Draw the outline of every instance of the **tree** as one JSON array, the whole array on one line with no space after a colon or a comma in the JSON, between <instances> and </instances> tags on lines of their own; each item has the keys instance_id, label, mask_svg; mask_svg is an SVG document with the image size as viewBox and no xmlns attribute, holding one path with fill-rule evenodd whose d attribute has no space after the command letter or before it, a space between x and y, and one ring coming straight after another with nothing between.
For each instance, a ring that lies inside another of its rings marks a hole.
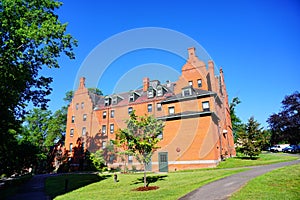
<instances>
[{"instance_id":1,"label":"tree","mask_svg":"<svg viewBox=\"0 0 300 200\"><path fill-rule=\"evenodd\" d=\"M297 91L292 94L287 96L286 96L282 102L282 111L276 114L272 114L268 119L267 121L269 125L272 132L271 141L273 143L287 142L291 144L298 144L300 141L300 93Z\"/></svg>"},{"instance_id":2,"label":"tree","mask_svg":"<svg viewBox=\"0 0 300 200\"><path fill-rule=\"evenodd\" d=\"M8 166L6 161L14 157L17 153L14 148L10 148L16 143L16 136L26 112L25 108L30 101L35 106L45 108L49 100L45 97L51 93L50 83L52 82L52 77L39 76L39 71L45 66L52 68L59 68L59 66L57 58L63 53L70 58L74 59L73 48L77 44L70 34L65 34L67 25L61 23L54 11L60 7L62 3L52 0L46 0L42 1L36 0L2 0L0 3L0 17L1 21L0 26L0 81L0 105L1 109L0 122L0 164L1 173L12 173L5 170ZM11 152L8 154L4 152Z\"/></svg>"},{"instance_id":3,"label":"tree","mask_svg":"<svg viewBox=\"0 0 300 200\"><path fill-rule=\"evenodd\" d=\"M238 140L238 144L240 147L240 151L251 158L260 154L261 152L261 150L264 145L264 140L262 128L260 128L260 124L253 118L255 117L251 117L248 121L248 123L244 125L244 130L239 132L238 134L239 138Z\"/></svg>"},{"instance_id":4,"label":"tree","mask_svg":"<svg viewBox=\"0 0 300 200\"><path fill-rule=\"evenodd\" d=\"M135 112L131 112L130 119L126 121L127 127L123 129L119 129L118 133L116 136L117 145L122 146L126 146L127 151L133 154L136 158L139 161L143 164L144 168L144 187L148 186L147 185L146 180L146 165L150 162L152 154L159 148L157 144L160 140L159 136L162 132L164 127L163 122L156 119L152 116L145 116L139 117L135 115Z\"/></svg>"},{"instance_id":5,"label":"tree","mask_svg":"<svg viewBox=\"0 0 300 200\"><path fill-rule=\"evenodd\" d=\"M240 119L236 114L235 109L237 105L241 103L241 102L238 97L234 97L236 98L233 98L231 103L230 104L230 115L232 124L232 128L235 142L237 142L238 133L243 127L242 121Z\"/></svg>"}]
</instances>

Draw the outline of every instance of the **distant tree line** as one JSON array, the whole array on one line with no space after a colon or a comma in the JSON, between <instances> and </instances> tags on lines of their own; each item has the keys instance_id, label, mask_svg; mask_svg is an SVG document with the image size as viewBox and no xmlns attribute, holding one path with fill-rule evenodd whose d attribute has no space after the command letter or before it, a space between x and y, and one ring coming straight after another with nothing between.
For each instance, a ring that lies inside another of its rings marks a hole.
<instances>
[{"instance_id":1,"label":"distant tree line","mask_svg":"<svg viewBox=\"0 0 300 200\"><path fill-rule=\"evenodd\" d=\"M269 129L264 130L256 120L251 116L248 121L245 125L236 114L235 109L237 105L241 103L238 97L233 98L232 102L230 104L230 112L234 137L235 142L237 146L237 151L242 153L250 157L258 156L264 148L269 147L275 144L279 143L300 144L300 95L298 91L286 96L282 102L282 109L279 113L273 114L269 117L267 121L269 125Z\"/></svg>"}]
</instances>

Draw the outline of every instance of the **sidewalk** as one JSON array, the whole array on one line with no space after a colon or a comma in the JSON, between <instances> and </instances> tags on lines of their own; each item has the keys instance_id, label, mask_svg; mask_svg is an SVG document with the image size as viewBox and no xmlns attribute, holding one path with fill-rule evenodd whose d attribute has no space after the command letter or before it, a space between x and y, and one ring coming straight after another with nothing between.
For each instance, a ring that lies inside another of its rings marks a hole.
<instances>
[{"instance_id":1,"label":"sidewalk","mask_svg":"<svg viewBox=\"0 0 300 200\"><path fill-rule=\"evenodd\" d=\"M300 159L297 160L288 162L286 162L273 164L269 165L259 166L249 167L252 169L247 171L243 172L212 182L197 189L191 192L180 198L180 200L202 200L200 199L207 200L224 200L229 199L230 195L237 191L240 188L246 184L249 180L268 172L278 168L286 166L300 163Z\"/></svg>"},{"instance_id":2,"label":"sidewalk","mask_svg":"<svg viewBox=\"0 0 300 200\"><path fill-rule=\"evenodd\" d=\"M22 186L18 192L15 196L9 198L9 200L50 200L51 198L46 195L44 191L44 187L45 179L50 176L52 176L49 174L44 174L40 175L36 175L31 179L23 186Z\"/></svg>"}]
</instances>

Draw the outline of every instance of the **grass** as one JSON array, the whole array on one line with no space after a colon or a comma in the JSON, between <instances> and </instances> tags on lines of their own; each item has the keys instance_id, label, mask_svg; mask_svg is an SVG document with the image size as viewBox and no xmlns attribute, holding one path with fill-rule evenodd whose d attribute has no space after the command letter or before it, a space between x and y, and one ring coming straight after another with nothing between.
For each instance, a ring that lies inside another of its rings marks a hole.
<instances>
[{"instance_id":1,"label":"grass","mask_svg":"<svg viewBox=\"0 0 300 200\"><path fill-rule=\"evenodd\" d=\"M263 165L272 164L280 162L285 162L294 160L298 159L297 157L293 156L287 156L286 154L278 153L263 153L259 155L260 156L252 159L247 158L249 157L245 157L242 155L237 155L239 156L233 158L229 158L225 161L220 163L217 168L221 169L226 168L233 168L250 166Z\"/></svg>"},{"instance_id":2,"label":"grass","mask_svg":"<svg viewBox=\"0 0 300 200\"><path fill-rule=\"evenodd\" d=\"M113 177L109 177L108 175L100 175L98 178L86 176L82 174L70 174L62 176L51 177L46 180L46 192L56 199L71 199L136 199L176 199L208 183L239 172L247 170L246 168L240 168L247 166L262 165L288 161L297 159L296 157L288 156L281 154L272 154L261 154L259 158L252 160L246 159L241 156L234 158L230 158L220 164L218 168L210 169L187 170L185 171L171 172L167 174L147 174L148 178L153 181L149 186L158 186L159 190L145 191L141 192L132 190L142 186L143 186L142 178L144 174L118 174L119 182L115 183ZM65 180L67 177L69 181L69 192L65 194L64 187ZM232 168L239 168L237 169L230 169Z\"/></svg>"},{"instance_id":3,"label":"grass","mask_svg":"<svg viewBox=\"0 0 300 200\"><path fill-rule=\"evenodd\" d=\"M298 165L293 165L277 169L256 178L249 181L247 185L238 192L233 195L229 200L237 200L241 199L254 200L260 199L261 200L266 200L289 199L300 199L300 164L296 164Z\"/></svg>"},{"instance_id":4,"label":"grass","mask_svg":"<svg viewBox=\"0 0 300 200\"><path fill-rule=\"evenodd\" d=\"M248 169L237 169L233 170L223 169L218 169L216 170L198 170L182 172L174 172L162 175L154 174L149 174L147 175L153 179L158 176L157 181L154 183L150 184L150 186L157 186L160 188L158 190L146 191L141 192L132 190L144 185L141 180L143 176L141 173L137 174L118 174L119 183L114 182L113 177L105 179L99 182L88 185L71 192L55 198L56 200L63 199L68 199L72 200L77 199L112 199L116 200L121 199L176 199L201 186L218 179L243 171Z\"/></svg>"},{"instance_id":5,"label":"grass","mask_svg":"<svg viewBox=\"0 0 300 200\"><path fill-rule=\"evenodd\" d=\"M45 185L46 193L53 198L54 197L58 195L66 193L90 184L96 182L98 182L111 176L112 175L100 176L97 174L64 174L56 176L49 178L47 178L46 181Z\"/></svg>"}]
</instances>

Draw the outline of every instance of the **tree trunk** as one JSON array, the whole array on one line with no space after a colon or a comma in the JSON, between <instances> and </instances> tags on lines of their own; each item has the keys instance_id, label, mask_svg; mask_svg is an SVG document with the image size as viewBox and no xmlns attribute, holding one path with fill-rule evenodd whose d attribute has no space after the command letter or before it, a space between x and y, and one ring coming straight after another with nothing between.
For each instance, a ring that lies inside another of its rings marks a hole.
<instances>
[{"instance_id":1,"label":"tree trunk","mask_svg":"<svg viewBox=\"0 0 300 200\"><path fill-rule=\"evenodd\" d=\"M144 163L144 187L148 186L147 185L146 174L146 163Z\"/></svg>"}]
</instances>

